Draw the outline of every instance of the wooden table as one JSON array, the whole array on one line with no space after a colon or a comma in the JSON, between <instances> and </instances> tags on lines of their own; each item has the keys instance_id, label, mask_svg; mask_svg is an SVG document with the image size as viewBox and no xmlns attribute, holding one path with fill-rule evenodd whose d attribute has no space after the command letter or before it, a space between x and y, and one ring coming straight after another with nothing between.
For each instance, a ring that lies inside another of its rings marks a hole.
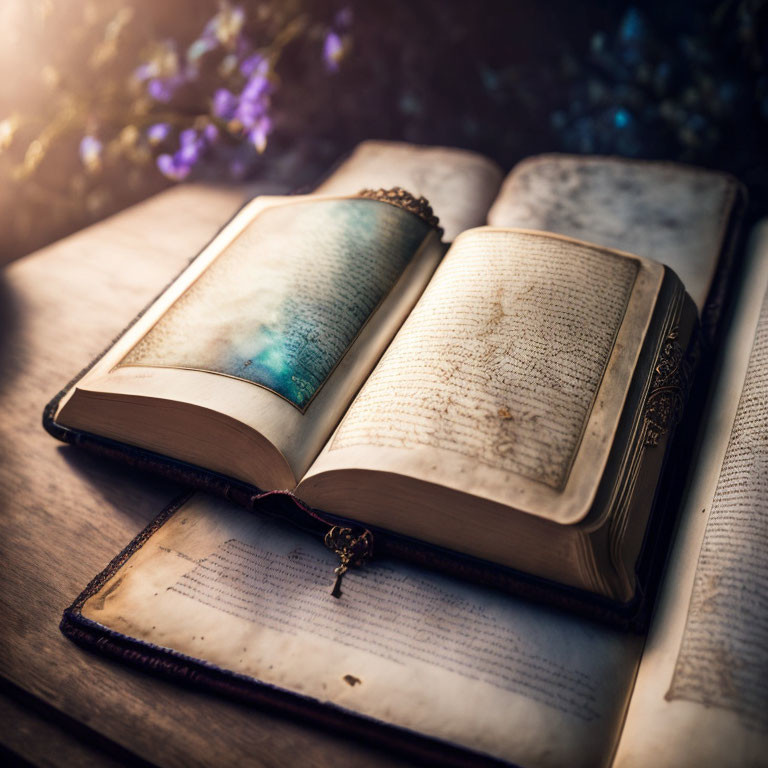
<instances>
[{"instance_id":1,"label":"wooden table","mask_svg":"<svg viewBox=\"0 0 768 768\"><path fill-rule=\"evenodd\" d=\"M392 766L406 763L338 735L165 682L87 652L67 641L57 629L61 613L94 575L180 491L170 483L119 467L54 441L41 427L41 412L46 402L103 348L215 233L253 189L187 185L175 188L8 266L0 279L0 605L0 758L18 757L37 765L85 765L154 764L162 766L321 766Z\"/></svg>"}]
</instances>

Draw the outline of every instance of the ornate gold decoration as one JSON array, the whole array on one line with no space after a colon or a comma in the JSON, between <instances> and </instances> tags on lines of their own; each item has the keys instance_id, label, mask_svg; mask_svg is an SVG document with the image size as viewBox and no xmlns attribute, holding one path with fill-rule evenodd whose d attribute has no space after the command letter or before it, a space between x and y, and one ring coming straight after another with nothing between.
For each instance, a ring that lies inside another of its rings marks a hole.
<instances>
[{"instance_id":1,"label":"ornate gold decoration","mask_svg":"<svg viewBox=\"0 0 768 768\"><path fill-rule=\"evenodd\" d=\"M340 563L334 571L336 578L331 595L337 598L341 597L341 579L350 566L360 566L372 556L373 538L371 532L365 529L357 537L350 527L334 526L326 534L324 538L325 546L335 553L339 557Z\"/></svg>"},{"instance_id":2,"label":"ornate gold decoration","mask_svg":"<svg viewBox=\"0 0 768 768\"><path fill-rule=\"evenodd\" d=\"M389 189L362 189L356 196L391 204L401 208L417 216L429 225L438 229L442 237L443 230L439 225L439 219L434 213L432 207L424 196L416 197L400 187L396 187Z\"/></svg>"},{"instance_id":3,"label":"ornate gold decoration","mask_svg":"<svg viewBox=\"0 0 768 768\"><path fill-rule=\"evenodd\" d=\"M663 343L656 364L649 392L646 401L644 417L645 435L644 442L645 446L655 446L664 435L677 424L681 416L688 390L690 375L690 365L679 342L679 327L673 326Z\"/></svg>"}]
</instances>

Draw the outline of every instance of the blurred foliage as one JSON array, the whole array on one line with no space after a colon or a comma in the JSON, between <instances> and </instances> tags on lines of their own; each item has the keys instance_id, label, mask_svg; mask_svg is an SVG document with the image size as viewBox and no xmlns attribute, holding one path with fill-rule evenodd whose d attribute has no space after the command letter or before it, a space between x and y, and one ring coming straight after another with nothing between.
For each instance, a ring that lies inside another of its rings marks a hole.
<instances>
[{"instance_id":1,"label":"blurred foliage","mask_svg":"<svg viewBox=\"0 0 768 768\"><path fill-rule=\"evenodd\" d=\"M751 187L754 212L765 214L768 203L768 0L668 0L648 3L478 0L472 4L442 0L390 0L386 3L341 0L230 2L211 0L5 0L0 6L0 65L8 76L0 79L0 223L4 256L18 255L157 190L173 179L277 178L294 187L311 184L325 168L358 141L372 137L468 147L486 153L507 168L526 155L542 151L591 152L679 160L732 171Z\"/></svg>"},{"instance_id":2,"label":"blurred foliage","mask_svg":"<svg viewBox=\"0 0 768 768\"><path fill-rule=\"evenodd\" d=\"M13 72L0 91L0 223L7 258L157 190L166 180L180 181L189 177L243 178L264 167L259 162L276 123L272 113L272 98L282 88L302 80L297 70L287 84L281 78L281 57L285 50L306 47L315 67L328 77L338 70L346 51L351 17L349 8L287 0L244 5L227 1L150 3L142 0L7 0L0 10L0 33L9 38L0 59L5 73Z\"/></svg>"}]
</instances>

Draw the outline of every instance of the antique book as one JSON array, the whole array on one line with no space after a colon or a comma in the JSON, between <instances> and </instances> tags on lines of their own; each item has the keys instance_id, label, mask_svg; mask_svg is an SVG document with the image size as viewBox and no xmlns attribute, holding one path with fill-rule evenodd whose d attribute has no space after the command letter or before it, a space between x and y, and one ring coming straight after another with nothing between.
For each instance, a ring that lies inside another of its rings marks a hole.
<instances>
[{"instance_id":1,"label":"antique book","mask_svg":"<svg viewBox=\"0 0 768 768\"><path fill-rule=\"evenodd\" d=\"M396 560L378 560L355 572L344 600L331 599L322 580L334 557L316 538L281 521L258 516L229 502L198 493L169 507L87 587L63 616L62 631L75 642L160 675L277 711L440 765L512 764L527 768L766 765L768 743L768 442L765 438L768 391L768 221L755 230L728 334L719 356L715 385L696 444L695 469L682 505L680 524L648 639Z\"/></svg>"},{"instance_id":2,"label":"antique book","mask_svg":"<svg viewBox=\"0 0 768 768\"><path fill-rule=\"evenodd\" d=\"M591 602L599 613L636 613L658 568L657 534L669 517L662 504L670 495L659 479L695 371L698 313L707 315L706 338L713 335L728 278L739 186L725 175L678 166L600 158L543 157L519 166L499 187L500 175L491 162L467 152L374 143L363 145L311 195L257 198L243 208L180 276L79 380L49 406L45 424L56 436L169 473L253 507L268 499L271 511L317 530L339 557L334 595L340 595L340 575L375 551L411 557L503 586L521 583L532 596L560 590L562 604Z\"/></svg>"}]
</instances>

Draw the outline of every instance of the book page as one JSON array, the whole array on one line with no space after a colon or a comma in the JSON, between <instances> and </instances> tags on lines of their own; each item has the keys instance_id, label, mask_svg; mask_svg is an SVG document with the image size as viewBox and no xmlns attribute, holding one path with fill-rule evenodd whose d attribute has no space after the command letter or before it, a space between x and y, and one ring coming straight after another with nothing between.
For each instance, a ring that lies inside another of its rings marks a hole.
<instances>
[{"instance_id":1,"label":"book page","mask_svg":"<svg viewBox=\"0 0 768 768\"><path fill-rule=\"evenodd\" d=\"M621 254L552 235L514 230L480 228L463 234L452 247L416 307L355 400L330 441L302 483L298 494L311 493L312 477L336 468L384 469L496 501L545 518L567 523L583 518L589 507L608 451L664 270ZM387 526L387 521L365 521Z\"/></svg>"},{"instance_id":2,"label":"book page","mask_svg":"<svg viewBox=\"0 0 768 768\"><path fill-rule=\"evenodd\" d=\"M454 452L480 463L560 489L564 485L636 277L637 263L588 253L580 260L564 254L557 246L505 251L505 238L494 234L463 241L441 272L425 301L416 307L406 330L398 339L332 440L330 451L370 445L410 449L422 446ZM601 296L600 303L587 300L592 292ZM414 349L418 349L418 368L414 363Z\"/></svg>"},{"instance_id":3,"label":"book page","mask_svg":"<svg viewBox=\"0 0 768 768\"><path fill-rule=\"evenodd\" d=\"M750 268L745 272L737 313L731 329L701 445L695 476L686 498L681 525L644 655L616 760L616 766L728 766L765 765L768 754L768 444L765 433L768 422L768 225L763 223L752 238Z\"/></svg>"},{"instance_id":4,"label":"book page","mask_svg":"<svg viewBox=\"0 0 768 768\"><path fill-rule=\"evenodd\" d=\"M464 230L484 224L488 210L499 188L502 177L501 169L489 159L470 151L444 147L430 147L398 142L366 141L358 145L351 154L315 191L324 194L356 194L363 188L390 188L399 186L418 196L426 196L445 231L445 239L450 242Z\"/></svg>"},{"instance_id":5,"label":"book page","mask_svg":"<svg viewBox=\"0 0 768 768\"><path fill-rule=\"evenodd\" d=\"M416 215L394 205L357 198L309 198L259 199L248 205L78 385L78 402L90 392L95 396L75 412L66 402L60 413L61 423L86 429L219 471L265 488L292 488L321 448L354 395L423 290L443 253L436 230ZM126 396L154 399L168 409L180 404L197 407L195 413L209 420L204 428L187 418L187 410L159 431L152 426L161 415L156 404L119 421L114 416ZM281 476L259 477L262 455L252 453L243 426L251 428L279 450L290 469ZM98 424L77 420L99 418L99 405L112 395ZM126 427L136 426L127 438Z\"/></svg>"},{"instance_id":6,"label":"book page","mask_svg":"<svg viewBox=\"0 0 768 768\"><path fill-rule=\"evenodd\" d=\"M734 179L724 174L668 163L560 155L546 155L521 162L508 176L488 216L488 223L494 226L521 227L555 232L654 259L673 268L701 312L713 280L738 186Z\"/></svg>"},{"instance_id":7,"label":"book page","mask_svg":"<svg viewBox=\"0 0 768 768\"><path fill-rule=\"evenodd\" d=\"M422 244L428 231L425 222L390 205L380 206L369 201L342 199L273 207L262 212L232 244L222 252L117 365L126 366L180 368L212 372L251 382L274 392L304 412L376 308L389 293Z\"/></svg>"},{"instance_id":8,"label":"book page","mask_svg":"<svg viewBox=\"0 0 768 768\"><path fill-rule=\"evenodd\" d=\"M548 768L605 765L613 748L636 667L641 639L410 566L391 562L372 562L345 575L341 599L330 597L336 559L320 542L301 531L198 494L167 521L83 607L84 616L108 628L338 707L514 762L525 768Z\"/></svg>"}]
</instances>

